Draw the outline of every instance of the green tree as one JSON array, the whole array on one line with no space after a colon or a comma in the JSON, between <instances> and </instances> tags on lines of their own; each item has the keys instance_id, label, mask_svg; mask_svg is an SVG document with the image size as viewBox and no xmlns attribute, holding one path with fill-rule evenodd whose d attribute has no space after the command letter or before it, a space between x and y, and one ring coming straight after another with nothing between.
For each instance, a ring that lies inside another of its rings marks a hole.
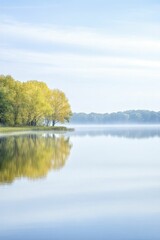
<instances>
[{"instance_id":1,"label":"green tree","mask_svg":"<svg viewBox=\"0 0 160 240\"><path fill-rule=\"evenodd\" d=\"M9 110L11 105L10 104L10 103L7 98L6 92L4 88L0 88L0 124L1 124L5 125L6 123L6 115Z\"/></svg>"},{"instance_id":2,"label":"green tree","mask_svg":"<svg viewBox=\"0 0 160 240\"><path fill-rule=\"evenodd\" d=\"M14 95L15 81L11 76L7 75L8 76L1 75L0 78L0 86L1 104L1 111L0 116L1 114L1 119L5 125L6 124L13 125L13 101Z\"/></svg>"}]
</instances>

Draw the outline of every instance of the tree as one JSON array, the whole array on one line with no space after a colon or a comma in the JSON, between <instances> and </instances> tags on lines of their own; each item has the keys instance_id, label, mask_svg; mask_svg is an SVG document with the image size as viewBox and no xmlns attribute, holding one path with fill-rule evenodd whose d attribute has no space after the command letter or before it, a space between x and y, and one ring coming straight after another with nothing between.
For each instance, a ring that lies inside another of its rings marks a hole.
<instances>
[{"instance_id":1,"label":"tree","mask_svg":"<svg viewBox=\"0 0 160 240\"><path fill-rule=\"evenodd\" d=\"M25 94L24 90L23 85L21 82L17 81L15 81L14 88L12 90L12 97L11 101L12 111L13 124L14 126L18 125L22 125L23 123L23 118L25 106L26 105L25 98Z\"/></svg>"},{"instance_id":2,"label":"tree","mask_svg":"<svg viewBox=\"0 0 160 240\"><path fill-rule=\"evenodd\" d=\"M42 82L34 81L29 81L25 83L24 82L24 86L26 98L26 102L27 104L25 109L26 113L26 123L27 125L36 126L38 122L39 121L46 116L46 115L51 114L51 106L49 101L50 97L50 91L46 84Z\"/></svg>"},{"instance_id":3,"label":"tree","mask_svg":"<svg viewBox=\"0 0 160 240\"><path fill-rule=\"evenodd\" d=\"M13 125L13 107L12 102L13 104L13 99L14 91L15 81L11 76L7 75L8 76L0 75L0 96L1 100L0 107L1 123L6 124Z\"/></svg>"},{"instance_id":4,"label":"tree","mask_svg":"<svg viewBox=\"0 0 160 240\"><path fill-rule=\"evenodd\" d=\"M63 92L57 89L50 91L50 104L52 109L52 113L46 118L52 121L52 125L54 126L57 122L64 123L64 122L68 122L72 114L70 105L68 101L68 100Z\"/></svg>"},{"instance_id":5,"label":"tree","mask_svg":"<svg viewBox=\"0 0 160 240\"><path fill-rule=\"evenodd\" d=\"M44 120L48 120L48 124L51 120L54 126L56 122L65 123L63 122L68 121L71 115L71 111L70 106L66 97L64 93L59 90L50 90L44 82L40 82L35 80L24 82L25 83L18 81L14 80L11 76L7 75L8 76L0 75L0 124L12 126L26 125L31 126L35 126L38 124L44 124Z\"/></svg>"},{"instance_id":6,"label":"tree","mask_svg":"<svg viewBox=\"0 0 160 240\"><path fill-rule=\"evenodd\" d=\"M0 124L5 124L6 122L5 116L7 112L9 109L10 105L7 99L7 98L6 94L5 89L1 88L0 91Z\"/></svg>"},{"instance_id":7,"label":"tree","mask_svg":"<svg viewBox=\"0 0 160 240\"><path fill-rule=\"evenodd\" d=\"M25 95L24 97L23 85L21 82L17 81L16 81L10 76L5 76L1 75L0 78L0 109L1 121L3 124L12 125L22 125L22 119L25 101L24 100Z\"/></svg>"}]
</instances>

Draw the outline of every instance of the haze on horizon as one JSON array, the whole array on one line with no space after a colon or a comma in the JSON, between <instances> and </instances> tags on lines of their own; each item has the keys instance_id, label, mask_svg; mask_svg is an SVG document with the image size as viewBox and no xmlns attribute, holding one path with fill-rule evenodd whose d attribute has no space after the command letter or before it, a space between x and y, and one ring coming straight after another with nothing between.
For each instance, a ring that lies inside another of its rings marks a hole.
<instances>
[{"instance_id":1,"label":"haze on horizon","mask_svg":"<svg viewBox=\"0 0 160 240\"><path fill-rule=\"evenodd\" d=\"M64 91L68 98L72 107L73 112L102 112L122 111L130 109L145 109L159 111L160 97L159 91L160 87L160 4L158 0L147 1L149 0L115 0L111 1L105 0L67 0L44 0L27 1L9 0L0 0L0 74L11 74L15 79L23 81L30 80L40 80L46 82L50 88L58 88Z\"/></svg>"}]
</instances>

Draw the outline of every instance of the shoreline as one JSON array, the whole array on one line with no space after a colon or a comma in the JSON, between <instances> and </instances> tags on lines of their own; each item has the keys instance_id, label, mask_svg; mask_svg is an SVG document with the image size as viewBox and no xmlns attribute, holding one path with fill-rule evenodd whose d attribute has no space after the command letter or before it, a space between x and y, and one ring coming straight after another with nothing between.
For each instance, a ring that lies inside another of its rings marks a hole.
<instances>
[{"instance_id":1,"label":"shoreline","mask_svg":"<svg viewBox=\"0 0 160 240\"><path fill-rule=\"evenodd\" d=\"M69 128L62 126L46 127L42 126L42 127L40 126L38 127L0 127L0 134L9 133L23 132L30 131L55 131L60 133L63 132L74 131L74 128Z\"/></svg>"}]
</instances>

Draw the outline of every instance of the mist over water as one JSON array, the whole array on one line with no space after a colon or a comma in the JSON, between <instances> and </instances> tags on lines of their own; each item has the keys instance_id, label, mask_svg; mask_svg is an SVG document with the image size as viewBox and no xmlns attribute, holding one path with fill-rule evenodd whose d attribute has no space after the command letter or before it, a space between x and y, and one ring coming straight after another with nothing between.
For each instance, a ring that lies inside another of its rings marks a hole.
<instances>
[{"instance_id":1,"label":"mist over water","mask_svg":"<svg viewBox=\"0 0 160 240\"><path fill-rule=\"evenodd\" d=\"M0 138L0 238L9 240L14 239L105 239L117 240L124 239L128 240L132 239L137 240L156 240L160 239L160 229L159 231L160 213L160 130L159 126L143 127L145 126L87 126L75 126L75 131L61 134L55 134L52 132L35 132L7 135Z\"/></svg>"},{"instance_id":2,"label":"mist over water","mask_svg":"<svg viewBox=\"0 0 160 240\"><path fill-rule=\"evenodd\" d=\"M160 125L126 125L122 124L124 125L70 125L77 130L69 134L71 135L76 136L106 136L130 138L145 138L160 137Z\"/></svg>"}]
</instances>

